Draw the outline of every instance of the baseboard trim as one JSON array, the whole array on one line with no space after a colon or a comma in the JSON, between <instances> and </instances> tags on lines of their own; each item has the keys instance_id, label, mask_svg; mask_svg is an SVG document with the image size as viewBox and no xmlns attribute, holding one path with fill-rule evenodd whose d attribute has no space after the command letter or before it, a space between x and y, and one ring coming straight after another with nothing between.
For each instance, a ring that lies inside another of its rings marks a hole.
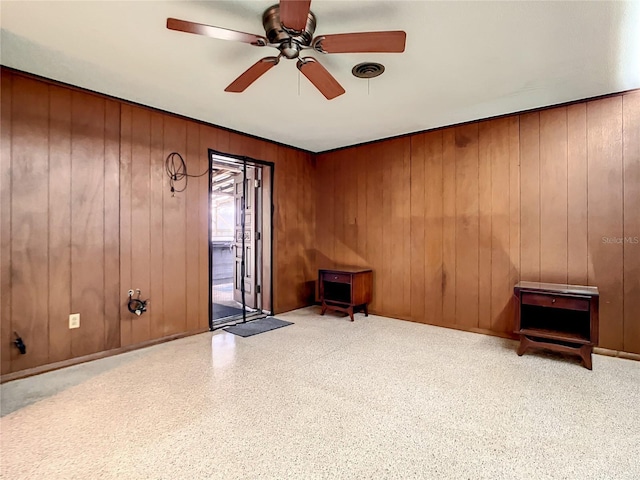
<instances>
[{"instance_id":1,"label":"baseboard trim","mask_svg":"<svg viewBox=\"0 0 640 480\"><path fill-rule=\"evenodd\" d=\"M513 340L518 340L519 336L508 332L503 332L480 328L470 327L460 325L439 323L415 320L408 317L398 316L390 316L378 311L369 310L369 313L374 315L397 319L410 322L439 327L472 333L482 334L497 337Z\"/></svg>"},{"instance_id":2,"label":"baseboard trim","mask_svg":"<svg viewBox=\"0 0 640 480\"><path fill-rule=\"evenodd\" d=\"M601 355L620 358L637 361L640 361L640 354L638 354L627 352L597 347L594 347L593 353Z\"/></svg>"},{"instance_id":3,"label":"baseboard trim","mask_svg":"<svg viewBox=\"0 0 640 480\"><path fill-rule=\"evenodd\" d=\"M207 332L208 328L191 331L172 335L136 344L87 355L11 373L0 376L0 384L28 377L95 360L112 356L131 351L144 348L182 338ZM470 332L510 339L517 339L516 335L511 334L504 332L499 332L483 329L423 322L413 322L418 323L457 330ZM637 361L640 361L640 354L595 347L594 352L595 354ZM372 315L387 316L379 312L370 311ZM401 320L413 321L407 318L398 318Z\"/></svg>"},{"instance_id":4,"label":"baseboard trim","mask_svg":"<svg viewBox=\"0 0 640 480\"><path fill-rule=\"evenodd\" d=\"M178 339L202 333L209 331L209 328L205 328L172 335L140 343L117 348L57 362L10 373L0 376L0 384L52 371L71 366L132 351Z\"/></svg>"},{"instance_id":5,"label":"baseboard trim","mask_svg":"<svg viewBox=\"0 0 640 480\"><path fill-rule=\"evenodd\" d=\"M399 316L391 317L382 313L370 310L369 313L375 315L418 323L457 330L493 336L514 340L518 340L518 335L506 332L502 332L485 329L448 324L442 324L416 321L409 318L404 318ZM623 351L608 349L594 346L593 353L601 355L637 361L640 361L640 354L632 353Z\"/></svg>"}]
</instances>

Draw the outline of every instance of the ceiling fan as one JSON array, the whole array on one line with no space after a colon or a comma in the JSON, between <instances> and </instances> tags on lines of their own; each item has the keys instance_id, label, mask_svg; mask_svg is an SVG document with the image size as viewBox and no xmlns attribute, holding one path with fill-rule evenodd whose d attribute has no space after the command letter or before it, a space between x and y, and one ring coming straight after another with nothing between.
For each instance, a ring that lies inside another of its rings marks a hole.
<instances>
[{"instance_id":1,"label":"ceiling fan","mask_svg":"<svg viewBox=\"0 0 640 480\"><path fill-rule=\"evenodd\" d=\"M300 55L304 49L311 49L323 54L346 53L401 53L405 50L406 31L390 31L332 34L313 37L317 23L315 15L310 10L311 0L280 0L278 4L269 7L263 14L262 18L265 36L258 35L171 18L167 19L167 29L208 36L219 39L243 42L258 47L272 47L278 49L280 53L276 56L268 56L259 60L231 83L224 91L238 93L242 92L279 62L280 58L297 59L297 67L324 96L330 100L346 92L335 78L314 57Z\"/></svg>"}]
</instances>

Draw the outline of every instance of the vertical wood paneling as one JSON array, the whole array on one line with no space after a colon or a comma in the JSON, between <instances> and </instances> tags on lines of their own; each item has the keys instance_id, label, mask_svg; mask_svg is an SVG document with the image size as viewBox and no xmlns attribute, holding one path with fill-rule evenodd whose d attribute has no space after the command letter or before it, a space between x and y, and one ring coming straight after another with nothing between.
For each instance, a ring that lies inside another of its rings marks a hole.
<instances>
[{"instance_id":1,"label":"vertical wood paneling","mask_svg":"<svg viewBox=\"0 0 640 480\"><path fill-rule=\"evenodd\" d=\"M568 218L567 227L567 263L568 283L582 285L587 283L588 260L587 249L587 178L586 103L567 106L567 175L568 179L567 192L567 214Z\"/></svg>"},{"instance_id":2,"label":"vertical wood paneling","mask_svg":"<svg viewBox=\"0 0 640 480\"><path fill-rule=\"evenodd\" d=\"M11 357L13 334L11 316L11 305L12 289L11 274L12 270L11 255L11 217L12 195L11 188L12 166L12 138L13 134L12 119L12 75L3 71L0 75L1 95L0 109L1 113L0 140L0 330L2 342L0 346L1 363L1 375L11 372Z\"/></svg>"},{"instance_id":3,"label":"vertical wood paneling","mask_svg":"<svg viewBox=\"0 0 640 480\"><path fill-rule=\"evenodd\" d=\"M277 266L279 255L276 251L276 239L275 223L265 236L265 249L270 249L274 260L272 264L266 264L264 271L265 279L271 276L273 280L271 284L264 284L264 293L263 298L270 312L275 312L275 306L276 298L274 289L278 281L277 274ZM275 162L278 158L278 146L274 144L267 144L264 150L264 159ZM265 204L267 207L265 212L266 218L271 217L273 212L271 201L270 192L264 191L265 197ZM267 184L272 184L274 171L268 170L266 172L267 178ZM277 199L278 191L277 185L273 184L273 200ZM274 169L279 167L275 164ZM274 217L273 222L277 221Z\"/></svg>"},{"instance_id":4,"label":"vertical wood paneling","mask_svg":"<svg viewBox=\"0 0 640 480\"><path fill-rule=\"evenodd\" d=\"M359 225L367 240L363 262L374 268L375 284L374 300L375 312L404 319L403 305L410 305L409 319L505 333L512 331L516 307L512 292L519 279L599 285L602 293L601 321L602 347L631 350L638 348L634 342L638 327L635 317L638 279L635 251L629 233L638 228L636 220L637 106L633 102L623 111L620 96L601 101L558 108L411 136L410 173L403 170L405 150L397 139L359 147L360 154L374 160L359 168L367 176L365 225ZM324 194L335 188L335 205L327 204L326 195L318 193L324 207L317 215L318 228L339 211L330 224L339 231L348 222L349 198L342 195L343 184L337 178L353 173L335 160L343 154L339 151L318 157ZM411 240L408 253L400 255L403 223L408 211ZM619 245L603 242L604 235L619 239ZM321 242L330 243L331 232L325 232ZM411 181L407 199L402 196L406 190L406 180ZM404 298L399 284L410 294L410 300ZM417 295L424 281L424 300ZM621 151L624 119L624 158ZM411 285L404 287L403 279L411 278ZM589 161L589 181L587 185L587 150ZM424 198L418 192L418 186L424 186Z\"/></svg>"},{"instance_id":5,"label":"vertical wood paneling","mask_svg":"<svg viewBox=\"0 0 640 480\"><path fill-rule=\"evenodd\" d=\"M105 100L95 96L88 96L79 92L72 92L71 101L72 128L71 135L71 240L71 308L73 313L81 313L80 328L71 331L71 347L73 356L80 356L104 350L105 332L104 303L104 202Z\"/></svg>"},{"instance_id":6,"label":"vertical wood paneling","mask_svg":"<svg viewBox=\"0 0 640 480\"><path fill-rule=\"evenodd\" d=\"M49 158L51 173L49 179L49 296L49 340L50 346L48 362L54 362L71 358L71 332L68 328L68 315L72 313L71 306L71 140L71 91L50 85Z\"/></svg>"},{"instance_id":7,"label":"vertical wood paneling","mask_svg":"<svg viewBox=\"0 0 640 480\"><path fill-rule=\"evenodd\" d=\"M411 169L409 178L411 199L410 200L410 226L411 230L410 235L411 248L410 252L411 306L410 316L413 321L425 322L425 256L427 252L425 246L425 213L426 209L425 200L425 192L427 188L425 181L425 135L413 135L411 139Z\"/></svg>"},{"instance_id":8,"label":"vertical wood paneling","mask_svg":"<svg viewBox=\"0 0 640 480\"><path fill-rule=\"evenodd\" d=\"M347 265L349 256L347 248L345 244L347 213L346 206L346 200L348 184L347 174L348 164L348 158L344 149L336 153L335 164L336 172L341 172L331 180L335 183L334 194L334 207L335 211L332 229L335 235L334 253L336 262L341 265Z\"/></svg>"},{"instance_id":9,"label":"vertical wood paneling","mask_svg":"<svg viewBox=\"0 0 640 480\"><path fill-rule=\"evenodd\" d=\"M311 160L311 156L303 152L296 152L296 161L298 165L297 170L298 207L297 212L298 229L299 233L297 237L297 249L299 253L296 268L299 273L297 292L295 303L295 308L305 305L309 305L313 300L314 279L316 275L314 254L311 247L313 240L312 230L315 230L315 213L311 206L312 201L315 196L315 191L312 177L309 172ZM356 238L352 240L355 249ZM356 193L354 193L354 208ZM355 251L351 252L355 256Z\"/></svg>"},{"instance_id":10,"label":"vertical wood paneling","mask_svg":"<svg viewBox=\"0 0 640 480\"><path fill-rule=\"evenodd\" d=\"M504 318L505 323L504 328L505 331L512 331L512 329L517 307L515 298L512 294L512 288L517 282L521 280L521 232L520 191L521 187L520 178L520 120L519 116L513 116L509 118L508 134L509 154L509 295L508 312ZM499 331L501 325L495 328Z\"/></svg>"},{"instance_id":11,"label":"vertical wood paneling","mask_svg":"<svg viewBox=\"0 0 640 480\"><path fill-rule=\"evenodd\" d=\"M567 283L568 208L567 143L567 111L565 107L540 111L540 143L539 147L540 163L540 277L552 283Z\"/></svg>"},{"instance_id":12,"label":"vertical wood paneling","mask_svg":"<svg viewBox=\"0 0 640 480\"><path fill-rule=\"evenodd\" d=\"M295 270L297 253L296 246L298 233L297 212L297 202L296 153L288 149L280 148L280 152L281 158L285 158L285 167L283 171L285 191L290 201L277 203L283 204L283 228L279 233L279 237L284 237L285 241L283 251L287 253L281 268L281 283L286 279L292 279L296 277L297 271ZM283 307L287 310L294 308L296 301L296 291L291 286L280 292L283 299ZM296 283L290 281L289 285ZM289 233L283 236L283 232Z\"/></svg>"},{"instance_id":13,"label":"vertical wood paneling","mask_svg":"<svg viewBox=\"0 0 640 480\"><path fill-rule=\"evenodd\" d=\"M263 294L264 310L274 313L274 307L272 296L272 292L273 282L263 282ZM277 158L277 145L273 144L265 144L263 147L263 158L274 162ZM263 264L263 278L273 278L274 283L276 280L276 274L275 263L268 262ZM266 213L271 211L276 194L275 184L273 187L273 200L271 196L271 192L267 190L263 190L263 197L264 203L267 207ZM265 244L263 251L264 258L268 259L273 258L278 258L275 249L276 246L274 240L270 243ZM264 238L275 238L275 233L272 225L267 222L264 226ZM273 177L271 170L262 171L265 175L265 185L271 185Z\"/></svg>"},{"instance_id":14,"label":"vertical wood paneling","mask_svg":"<svg viewBox=\"0 0 640 480\"><path fill-rule=\"evenodd\" d=\"M121 324L120 333L121 337L120 342L123 347L132 344L131 329L131 315L127 307L127 290L136 288L132 285L131 245L132 241L131 234L132 230L131 219L131 192L132 184L131 180L132 164L132 123L133 107L126 105L121 105L120 142L120 166L119 170L120 178L120 257L121 261L120 268L120 312Z\"/></svg>"},{"instance_id":15,"label":"vertical wood paneling","mask_svg":"<svg viewBox=\"0 0 640 480\"><path fill-rule=\"evenodd\" d=\"M291 200L294 202L289 202L290 212L289 217L292 221L294 226L294 234L291 238L292 242L290 251L293 253L291 260L291 269L288 273L289 282L294 285L291 289L292 294L289 308L297 308L299 305L299 298L306 296L307 285L305 283L304 272L306 260L305 247L303 243L304 228L305 220L302 214L304 208L303 204L304 200L303 186L301 180L304 176L303 172L304 168L305 156L302 152L298 152L289 149L290 160L289 169L292 181L292 195Z\"/></svg>"},{"instance_id":16,"label":"vertical wood paneling","mask_svg":"<svg viewBox=\"0 0 640 480\"><path fill-rule=\"evenodd\" d=\"M487 157L480 160L489 163L491 179L490 195L491 199L490 217L491 229L490 263L488 267L490 288L489 294L490 298L489 324L480 324L481 328L499 331L507 331L510 319L508 306L511 298L513 285L510 278L509 248L510 244L510 188L508 188L510 181L509 119L498 119L487 124L490 128L489 135L490 139Z\"/></svg>"},{"instance_id":17,"label":"vertical wood paneling","mask_svg":"<svg viewBox=\"0 0 640 480\"><path fill-rule=\"evenodd\" d=\"M150 290L150 247L151 241L150 218L150 164L151 142L151 111L140 108L134 108L132 112L132 147L131 180L132 184L131 193L131 253L132 285L132 289L141 291L141 298L148 298ZM146 314L139 316L127 312L126 322L131 330L131 343L136 344L150 339L150 316Z\"/></svg>"},{"instance_id":18,"label":"vertical wood paneling","mask_svg":"<svg viewBox=\"0 0 640 480\"><path fill-rule=\"evenodd\" d=\"M120 215L119 190L119 158L120 120L120 103L108 99L105 104L105 147L104 170L104 283L105 349L113 349L120 346L120 305L122 301L120 294L120 259L119 242L120 238L119 227Z\"/></svg>"},{"instance_id":19,"label":"vertical wood paneling","mask_svg":"<svg viewBox=\"0 0 640 480\"><path fill-rule=\"evenodd\" d=\"M323 207L316 209L316 262L318 268L322 268L329 267L332 261L333 255L333 208L328 208L327 204L333 199L333 192L331 179L332 175L331 168L333 164L330 157L319 156L317 160L316 173L317 183L319 187L316 190L315 200L316 204Z\"/></svg>"},{"instance_id":20,"label":"vertical wood paneling","mask_svg":"<svg viewBox=\"0 0 640 480\"><path fill-rule=\"evenodd\" d=\"M273 145L222 130L217 130L215 144L210 147L222 152L275 162L274 197L274 228L273 237L274 273L274 296L275 302L273 308L276 312L285 311L305 305L312 299L313 284L316 276L316 261L333 263L337 261L334 255L326 256L321 252L316 252L313 247L320 244L322 235L310 245L305 238L313 238L313 234L306 235L306 228L315 233L314 205L316 200L314 187L315 179L305 173L305 162L312 161L306 154L284 147ZM334 249L337 242L334 237L327 241L328 248ZM304 211L312 212L310 218L306 218ZM280 284L290 286L287 288L279 288ZM347 255L343 245L343 259ZM334 222L329 222L332 231Z\"/></svg>"},{"instance_id":21,"label":"vertical wood paneling","mask_svg":"<svg viewBox=\"0 0 640 480\"><path fill-rule=\"evenodd\" d=\"M299 180L301 176L303 160L298 152L292 152L290 167L291 175L295 180L291 193L292 199L295 203L297 207L291 209L291 217L294 223L294 234L291 239L292 243L290 252L292 253L292 269L290 274L293 280L295 294L291 304L296 305L298 296L302 295L303 283L304 282L302 240L301 242L303 221L302 214L302 204L303 198L302 191Z\"/></svg>"},{"instance_id":22,"label":"vertical wood paneling","mask_svg":"<svg viewBox=\"0 0 640 480\"><path fill-rule=\"evenodd\" d=\"M425 250L424 261L425 281L422 295L425 299L425 322L440 325L443 321L443 219L443 135L441 130L424 134L425 154L424 183L425 225Z\"/></svg>"},{"instance_id":23,"label":"vertical wood paneling","mask_svg":"<svg viewBox=\"0 0 640 480\"><path fill-rule=\"evenodd\" d=\"M381 286L384 292L389 292L382 298L384 309L392 315L401 318L407 318L410 313L406 311L410 305L407 299L410 289L404 285L410 271L406 262L408 255L408 236L405 232L405 224L408 220L410 213L409 199L407 197L410 193L408 174L405 174L405 161L406 157L405 138L386 142L381 158L382 163L381 167L386 179L382 186L383 237L382 252L383 269Z\"/></svg>"},{"instance_id":24,"label":"vertical wood paneling","mask_svg":"<svg viewBox=\"0 0 640 480\"><path fill-rule=\"evenodd\" d=\"M297 186L294 171L296 158L294 152L282 147L278 147L278 167L276 171L276 180L279 185L280 193L275 203L278 222L276 230L276 243L278 244L279 260L276 265L278 279L274 286L277 299L277 311L284 311L295 308L297 291L292 280L296 275L295 267L296 259L295 245L298 240L294 237L298 235L297 228ZM283 194L288 201L281 201Z\"/></svg>"},{"instance_id":25,"label":"vertical wood paneling","mask_svg":"<svg viewBox=\"0 0 640 480\"><path fill-rule=\"evenodd\" d=\"M371 305L371 310L380 314L383 310L383 299L384 295L383 284L382 260L383 242L383 219L381 215L383 202L382 193L382 185L384 180L382 164L374 146L364 146L368 159L365 174L367 178L367 211L366 224L367 248L370 265L373 271L373 299ZM327 202L328 209L331 202ZM327 162L332 162L330 157Z\"/></svg>"},{"instance_id":26,"label":"vertical wood paneling","mask_svg":"<svg viewBox=\"0 0 640 480\"><path fill-rule=\"evenodd\" d=\"M398 195L396 210L401 220L401 224L399 246L399 258L396 264L397 277L401 278L402 291L401 302L399 311L402 318L411 319L411 278L410 274L411 268L411 257L410 253L411 249L411 193L410 186L411 146L409 137L404 137L399 140L402 159L400 174L400 179L397 191Z\"/></svg>"},{"instance_id":27,"label":"vertical wood paneling","mask_svg":"<svg viewBox=\"0 0 640 480\"><path fill-rule=\"evenodd\" d=\"M200 201L198 202L199 214L199 220L198 267L199 284L198 288L199 324L199 328L207 328L209 321L209 291L210 287L209 270L209 225L210 219L209 208L209 176L208 174L198 178L199 197ZM201 173L208 169L210 163L208 155L208 149L214 149L216 141L216 129L204 125L200 125L199 140L200 140L199 157L200 165L199 172Z\"/></svg>"},{"instance_id":28,"label":"vertical wood paneling","mask_svg":"<svg viewBox=\"0 0 640 480\"><path fill-rule=\"evenodd\" d=\"M409 140L405 138L390 141L386 146L382 158L382 167L384 174L388 176L388 181L383 184L383 210L386 214L384 219L383 238L383 290L388 293L383 300L386 309L392 315L401 318L410 318L410 312L410 243L410 186L409 177L410 173Z\"/></svg>"},{"instance_id":29,"label":"vertical wood paneling","mask_svg":"<svg viewBox=\"0 0 640 480\"><path fill-rule=\"evenodd\" d=\"M307 305L314 301L314 290L316 273L314 249L312 247L314 243L315 233L315 220L316 216L315 205L314 163L312 156L307 154L303 154L302 159L302 167L301 181L299 181L299 187L302 192L301 203L301 223L300 227L302 232L301 239L301 256L304 287L302 294L298 298L299 302L302 298Z\"/></svg>"},{"instance_id":30,"label":"vertical wood paneling","mask_svg":"<svg viewBox=\"0 0 640 480\"><path fill-rule=\"evenodd\" d=\"M168 330L165 323L164 292L163 286L165 282L164 243L164 226L163 197L165 192L169 190L169 183L165 171L165 159L167 155L163 150L164 124L162 114L152 113L150 120L151 135L150 140L150 229L151 233L149 257L150 261L149 267L150 285L148 294L150 299L147 316L149 317L150 331L150 338L160 338L166 335ZM207 306L208 298L204 305Z\"/></svg>"},{"instance_id":31,"label":"vertical wood paneling","mask_svg":"<svg viewBox=\"0 0 640 480\"><path fill-rule=\"evenodd\" d=\"M273 196L274 200L273 207L273 243L272 245L274 258L280 258L284 253L282 242L285 240L280 234L282 222L280 208L277 200L282 194L283 188L280 184L282 175L279 171L285 166L280 164L280 146L276 145L273 148L273 156L275 163L273 171ZM280 312L280 306L282 302L278 285L280 285L280 262L274 262L273 269L273 282L272 286L273 292L273 309L274 313ZM217 138L220 142L220 131Z\"/></svg>"},{"instance_id":32,"label":"vertical wood paneling","mask_svg":"<svg viewBox=\"0 0 640 480\"><path fill-rule=\"evenodd\" d=\"M335 240L336 236L335 227L336 208L335 207L337 189L335 179L337 158L332 155L327 161L322 184L322 189L319 189L319 196L321 191L326 194L323 199L319 199L320 203L326 206L327 212L324 232L328 232L327 241L325 246L326 252L325 254L326 258L325 265L330 266L337 261L336 244Z\"/></svg>"},{"instance_id":33,"label":"vertical wood paneling","mask_svg":"<svg viewBox=\"0 0 640 480\"><path fill-rule=\"evenodd\" d=\"M198 319L199 311L199 298L198 285L199 281L198 268L199 255L198 238L203 232L199 229L198 205L203 197L199 195L199 178L191 178L185 193L186 201L186 286L186 323L188 331L197 330L199 323ZM187 170L192 176L201 174L199 161L200 149L199 126L190 121L187 125L187 140L185 161L187 165Z\"/></svg>"},{"instance_id":34,"label":"vertical wood paneling","mask_svg":"<svg viewBox=\"0 0 640 480\"><path fill-rule=\"evenodd\" d=\"M354 156L356 161L355 176L354 180L356 184L357 196L357 223L356 228L357 242L358 266L369 267L367 249L366 222L367 204L367 178L365 174L369 160L366 155L366 150L362 148L354 149ZM314 161L315 169L320 168L319 162Z\"/></svg>"},{"instance_id":35,"label":"vertical wood paneling","mask_svg":"<svg viewBox=\"0 0 640 480\"><path fill-rule=\"evenodd\" d=\"M317 265L344 262L372 266L375 278L373 312L432 323L509 332L514 313L512 286L520 279L595 284L601 289L601 346L639 353L640 268L638 250L640 196L639 93L412 136L312 157L297 151L102 98L2 71L2 149L0 163L2 374L205 326L208 319L208 178L191 179L189 190L172 198L164 172L164 159L172 150L184 154L190 173L201 173L207 166L207 147L276 162L274 251L276 312L306 305ZM125 305L128 288L141 288L151 299L150 311L135 324ZM27 341L29 354L21 357L11 343L14 329ZM477 305L459 299L468 280L477 286ZM81 313L81 329L68 330L68 313ZM475 130L475 155L460 139Z\"/></svg>"},{"instance_id":36,"label":"vertical wood paneling","mask_svg":"<svg viewBox=\"0 0 640 480\"><path fill-rule=\"evenodd\" d=\"M478 126L478 194L479 228L478 233L479 237L478 254L478 327L485 329L489 329L491 325L492 285L492 187L492 159L495 155L493 151L495 142L494 133L498 129L492 122L480 122Z\"/></svg>"},{"instance_id":37,"label":"vertical wood paneling","mask_svg":"<svg viewBox=\"0 0 640 480\"><path fill-rule=\"evenodd\" d=\"M188 190L171 196L163 162L169 152L179 152L186 158L189 174L201 173L208 167L207 148L276 162L278 175L274 193L276 208L285 215L273 237L284 246L280 257L274 244L276 271L276 300L284 311L309 304L315 276L315 159L309 154L141 108L2 70L2 136L0 225L2 345L2 374L66 359L206 327L209 313L208 176L190 180ZM151 298L149 312L137 318L126 307L127 290L141 288L143 298ZM12 344L14 328L23 336L29 353L22 357ZM68 314L81 313L80 329L68 329ZM351 216L359 206L356 194L347 199Z\"/></svg>"},{"instance_id":38,"label":"vertical wood paneling","mask_svg":"<svg viewBox=\"0 0 640 480\"><path fill-rule=\"evenodd\" d=\"M382 236L381 249L381 264L380 275L377 282L380 284L380 289L384 294L380 300L382 310L392 315L395 311L394 304L397 300L400 287L394 280L399 280L392 277L392 265L395 259L394 250L394 237L397 233L394 229L394 224L392 204L392 197L393 191L396 186L393 170L394 166L394 156L400 154L392 151L389 142L385 142L381 146L378 158L380 172L384 176L384 180L378 185L380 189L382 198L381 209L382 216L381 221L382 227L381 232Z\"/></svg>"},{"instance_id":39,"label":"vertical wood paneling","mask_svg":"<svg viewBox=\"0 0 640 480\"><path fill-rule=\"evenodd\" d=\"M165 328L166 335L187 331L186 288L186 201L185 192L172 194L166 187L163 192L164 229L163 234L165 278L172 280L165 281L163 287L163 297ZM168 117L164 117L164 158L172 152L185 152L187 139L187 124L184 120ZM185 185L181 182L176 184L176 189L180 189Z\"/></svg>"},{"instance_id":40,"label":"vertical wood paneling","mask_svg":"<svg viewBox=\"0 0 640 480\"><path fill-rule=\"evenodd\" d=\"M273 226L274 230L273 235L273 252L274 258L283 258L279 261L273 263L273 282L274 312L284 311L284 307L285 301L281 295L280 285L285 276L285 272L283 272L283 265L286 251L285 236L280 233L285 229L284 214L284 206L277 200L287 191L284 182L285 179L284 174L286 159L281 156L281 146L274 146L274 156L275 160L274 173L274 185Z\"/></svg>"},{"instance_id":41,"label":"vertical wood paneling","mask_svg":"<svg viewBox=\"0 0 640 480\"><path fill-rule=\"evenodd\" d=\"M216 137L217 145L216 150L222 152L228 153L232 153L230 150L230 132L225 130L217 129L217 139ZM278 157L276 154L276 160Z\"/></svg>"},{"instance_id":42,"label":"vertical wood paneling","mask_svg":"<svg viewBox=\"0 0 640 480\"><path fill-rule=\"evenodd\" d=\"M472 327L478 327L478 318L479 296L478 287L479 265L479 225L478 194L479 190L478 137L478 123L455 128L456 194L456 235L455 239L456 257L456 324Z\"/></svg>"},{"instance_id":43,"label":"vertical wood paneling","mask_svg":"<svg viewBox=\"0 0 640 480\"><path fill-rule=\"evenodd\" d=\"M521 257L520 262L522 279L528 281L540 281L540 170L539 143L540 129L538 112L520 116L520 220L521 235L520 240Z\"/></svg>"},{"instance_id":44,"label":"vertical wood paneling","mask_svg":"<svg viewBox=\"0 0 640 480\"><path fill-rule=\"evenodd\" d=\"M623 348L623 243L612 239L623 238L623 192L622 129L622 96L587 103L588 190L588 255L589 259L588 284L598 286L600 294L600 347L619 350Z\"/></svg>"},{"instance_id":45,"label":"vertical wood paneling","mask_svg":"<svg viewBox=\"0 0 640 480\"><path fill-rule=\"evenodd\" d=\"M343 242L345 249L345 264L350 265L357 265L360 263L357 251L357 182L356 178L357 174L356 168L357 162L354 154L356 149L347 149L343 158L345 165L344 188L343 193L345 198L344 207L344 223Z\"/></svg>"},{"instance_id":46,"label":"vertical wood paneling","mask_svg":"<svg viewBox=\"0 0 640 480\"><path fill-rule=\"evenodd\" d=\"M443 152L442 156L443 170L443 186L442 190L443 202L443 217L442 240L443 244L442 287L442 304L443 324L456 324L456 318L456 214L456 178L455 133L454 129L445 129L443 133Z\"/></svg>"},{"instance_id":47,"label":"vertical wood paneling","mask_svg":"<svg viewBox=\"0 0 640 480\"><path fill-rule=\"evenodd\" d=\"M623 350L635 353L640 353L640 92L635 92L623 96L623 144L624 176L624 221L623 230L624 242L623 246L624 264L623 268L624 296L624 335Z\"/></svg>"},{"instance_id":48,"label":"vertical wood paneling","mask_svg":"<svg viewBox=\"0 0 640 480\"><path fill-rule=\"evenodd\" d=\"M305 212L304 191L301 180L304 178L304 171L306 160L306 155L300 152L296 152L294 173L297 180L296 185L296 196L298 208L294 210L296 214L297 233L295 240L296 264L294 268L295 280L297 293L295 299L296 305L300 297L305 297L307 288L305 276L306 258L304 241L305 231Z\"/></svg>"},{"instance_id":49,"label":"vertical wood paneling","mask_svg":"<svg viewBox=\"0 0 640 480\"><path fill-rule=\"evenodd\" d=\"M315 179L305 173L305 163L310 161L307 154L288 148L277 146L265 148L256 142L252 150L246 150L253 155L259 155L263 152L271 157L266 160L275 161L274 204L274 240L273 245L274 265L274 309L276 313L301 307L309 304L313 299L314 282L317 276L316 255L314 251L315 238L312 243L307 243L307 238L311 238L316 231L315 210L307 202L316 203ZM324 257L322 252L318 261L334 263L336 257ZM331 246L338 242L332 237L326 242ZM333 229L333 222L326 222L327 228ZM308 212L310 216L306 217L304 212Z\"/></svg>"},{"instance_id":50,"label":"vertical wood paneling","mask_svg":"<svg viewBox=\"0 0 640 480\"><path fill-rule=\"evenodd\" d=\"M48 263L48 202L49 168L48 149L49 105L47 84L16 76L13 80L12 105L11 222L11 328L22 337L28 349L27 355L21 355L16 348L11 348L11 368L15 371L47 363L49 346L48 323L48 290L49 286Z\"/></svg>"}]
</instances>

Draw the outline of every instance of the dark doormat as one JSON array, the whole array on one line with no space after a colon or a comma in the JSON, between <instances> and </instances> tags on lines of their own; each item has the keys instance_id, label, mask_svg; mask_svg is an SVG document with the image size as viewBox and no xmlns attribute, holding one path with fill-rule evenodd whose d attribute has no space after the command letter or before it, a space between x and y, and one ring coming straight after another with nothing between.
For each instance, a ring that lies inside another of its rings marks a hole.
<instances>
[{"instance_id":1,"label":"dark doormat","mask_svg":"<svg viewBox=\"0 0 640 480\"><path fill-rule=\"evenodd\" d=\"M242 315L242 309L228 306L216 303L213 303L213 318L214 320L228 317L238 315Z\"/></svg>"},{"instance_id":2,"label":"dark doormat","mask_svg":"<svg viewBox=\"0 0 640 480\"><path fill-rule=\"evenodd\" d=\"M261 319L230 327L224 328L225 331L243 337L247 337L293 324L293 322L289 322L278 319L274 317L267 317Z\"/></svg>"}]
</instances>

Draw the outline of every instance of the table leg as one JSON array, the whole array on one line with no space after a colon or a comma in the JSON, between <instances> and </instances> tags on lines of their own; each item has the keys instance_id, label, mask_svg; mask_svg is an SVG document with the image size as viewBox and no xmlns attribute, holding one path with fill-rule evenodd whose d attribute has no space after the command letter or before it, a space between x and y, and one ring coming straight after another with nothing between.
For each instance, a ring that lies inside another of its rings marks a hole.
<instances>
[{"instance_id":1,"label":"table leg","mask_svg":"<svg viewBox=\"0 0 640 480\"><path fill-rule=\"evenodd\" d=\"M350 319L352 322L354 321L353 306L349 306L348 311L349 317L350 315Z\"/></svg>"},{"instance_id":2,"label":"table leg","mask_svg":"<svg viewBox=\"0 0 640 480\"><path fill-rule=\"evenodd\" d=\"M365 317L368 317L368 304L364 304L364 311Z\"/></svg>"},{"instance_id":3,"label":"table leg","mask_svg":"<svg viewBox=\"0 0 640 480\"><path fill-rule=\"evenodd\" d=\"M580 349L580 355L584 363L584 365L587 369L592 370L592 346L588 345L583 345Z\"/></svg>"},{"instance_id":4,"label":"table leg","mask_svg":"<svg viewBox=\"0 0 640 480\"><path fill-rule=\"evenodd\" d=\"M326 302L325 304L323 300L322 304L321 315L324 315L326 313L327 307Z\"/></svg>"},{"instance_id":5,"label":"table leg","mask_svg":"<svg viewBox=\"0 0 640 480\"><path fill-rule=\"evenodd\" d=\"M525 336L521 336L520 341L519 348L518 346L517 352L518 356L522 356L525 353L529 346L529 341Z\"/></svg>"}]
</instances>

